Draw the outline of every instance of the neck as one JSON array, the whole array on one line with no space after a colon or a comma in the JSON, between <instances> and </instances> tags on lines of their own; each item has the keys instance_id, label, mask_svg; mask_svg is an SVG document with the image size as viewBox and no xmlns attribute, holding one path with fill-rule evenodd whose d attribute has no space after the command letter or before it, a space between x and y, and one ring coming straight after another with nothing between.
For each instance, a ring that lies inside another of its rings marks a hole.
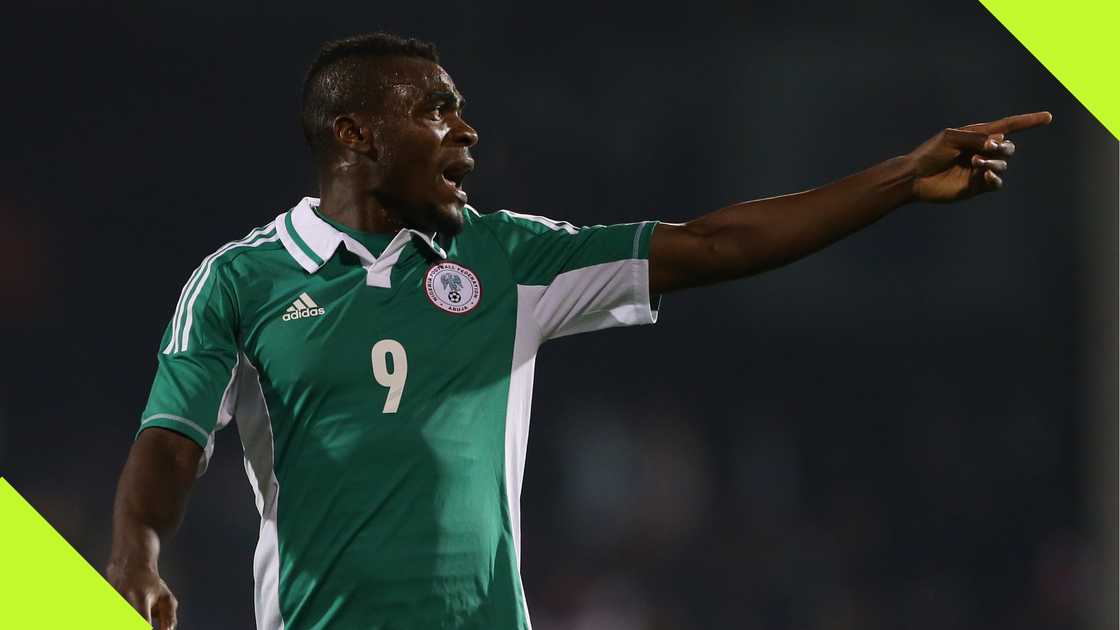
<instances>
[{"instance_id":1,"label":"neck","mask_svg":"<svg viewBox=\"0 0 1120 630\"><path fill-rule=\"evenodd\" d=\"M404 227L378 200L366 187L357 185L352 181L333 179L321 180L320 213L348 227L365 232L387 234L395 233Z\"/></svg>"}]
</instances>

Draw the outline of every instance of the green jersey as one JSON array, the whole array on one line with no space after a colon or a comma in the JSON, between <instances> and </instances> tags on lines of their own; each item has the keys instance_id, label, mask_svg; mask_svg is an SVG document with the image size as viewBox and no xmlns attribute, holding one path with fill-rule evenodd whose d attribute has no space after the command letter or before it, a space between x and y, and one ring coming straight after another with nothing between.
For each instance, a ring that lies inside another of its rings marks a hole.
<instances>
[{"instance_id":1,"label":"green jersey","mask_svg":"<svg viewBox=\"0 0 1120 630\"><path fill-rule=\"evenodd\" d=\"M254 564L256 620L259 630L529 629L530 624L519 572L519 505L537 347L548 339L615 326L653 323L657 316L649 295L648 248L654 222L580 228L543 218L504 211L482 215L466 206L462 233L446 241L410 229L383 236L355 232L324 220L317 212L318 199L304 198L295 208L208 256L187 281L163 338L156 376L139 430L157 426L181 433L205 448L199 475L213 450L214 432L236 419L261 522Z\"/></svg>"}]
</instances>

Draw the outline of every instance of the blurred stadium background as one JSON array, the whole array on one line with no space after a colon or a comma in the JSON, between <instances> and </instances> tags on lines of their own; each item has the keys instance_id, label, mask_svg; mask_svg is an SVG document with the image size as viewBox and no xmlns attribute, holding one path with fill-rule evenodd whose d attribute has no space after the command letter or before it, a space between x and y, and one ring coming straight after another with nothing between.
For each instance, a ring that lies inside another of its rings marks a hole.
<instances>
[{"instance_id":1,"label":"blurred stadium background","mask_svg":"<svg viewBox=\"0 0 1120 630\"><path fill-rule=\"evenodd\" d=\"M481 134L470 198L480 210L511 208L585 224L691 217L736 201L810 188L911 148L940 128L1045 108L1056 115L1051 128L1024 134L1004 192L955 207L914 206L806 261L747 281L667 297L658 326L555 341L541 351L525 490L523 574L536 630L829 629L1115 628L1117 607L1117 142L976 2L758 3L549 3L123 3L98 7L48 1L10 6L0 27L5 89L0 204L3 376L0 382L0 471L99 570L107 561L112 493L150 386L160 336L185 278L204 255L314 191L296 117L302 72L321 40L380 28L433 40L469 103L468 118ZM180 597L183 629L251 628L251 555L258 523L233 428L219 435L216 459L198 486L179 536L163 555L162 573Z\"/></svg>"}]
</instances>

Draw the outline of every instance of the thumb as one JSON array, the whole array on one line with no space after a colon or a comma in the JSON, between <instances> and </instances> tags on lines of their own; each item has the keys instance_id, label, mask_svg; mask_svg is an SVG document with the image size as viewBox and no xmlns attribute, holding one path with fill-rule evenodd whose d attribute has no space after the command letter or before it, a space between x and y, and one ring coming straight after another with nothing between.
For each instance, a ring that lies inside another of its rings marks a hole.
<instances>
[{"instance_id":1,"label":"thumb","mask_svg":"<svg viewBox=\"0 0 1120 630\"><path fill-rule=\"evenodd\" d=\"M945 130L944 137L948 144L953 147L959 149L972 152L980 152L991 149L986 146L991 136L985 133L960 129L949 128Z\"/></svg>"},{"instance_id":2,"label":"thumb","mask_svg":"<svg viewBox=\"0 0 1120 630\"><path fill-rule=\"evenodd\" d=\"M150 624L153 622L153 613L156 603L156 599L154 595L150 593L143 593L138 597L134 607L141 616Z\"/></svg>"},{"instance_id":3,"label":"thumb","mask_svg":"<svg viewBox=\"0 0 1120 630\"><path fill-rule=\"evenodd\" d=\"M152 620L158 622L158 626L160 630L175 630L177 623L177 602L174 596L170 592L165 592L157 601L152 613Z\"/></svg>"}]
</instances>

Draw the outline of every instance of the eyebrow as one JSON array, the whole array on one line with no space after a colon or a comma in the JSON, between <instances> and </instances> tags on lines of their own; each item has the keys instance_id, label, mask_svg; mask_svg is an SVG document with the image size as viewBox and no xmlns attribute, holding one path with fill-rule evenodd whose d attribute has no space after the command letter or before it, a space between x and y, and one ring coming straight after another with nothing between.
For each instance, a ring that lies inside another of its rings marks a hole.
<instances>
[{"instance_id":1,"label":"eyebrow","mask_svg":"<svg viewBox=\"0 0 1120 630\"><path fill-rule=\"evenodd\" d=\"M431 93L428 100L430 101L442 103L449 103L462 110L466 104L466 99L451 92L446 90L438 90Z\"/></svg>"}]
</instances>

